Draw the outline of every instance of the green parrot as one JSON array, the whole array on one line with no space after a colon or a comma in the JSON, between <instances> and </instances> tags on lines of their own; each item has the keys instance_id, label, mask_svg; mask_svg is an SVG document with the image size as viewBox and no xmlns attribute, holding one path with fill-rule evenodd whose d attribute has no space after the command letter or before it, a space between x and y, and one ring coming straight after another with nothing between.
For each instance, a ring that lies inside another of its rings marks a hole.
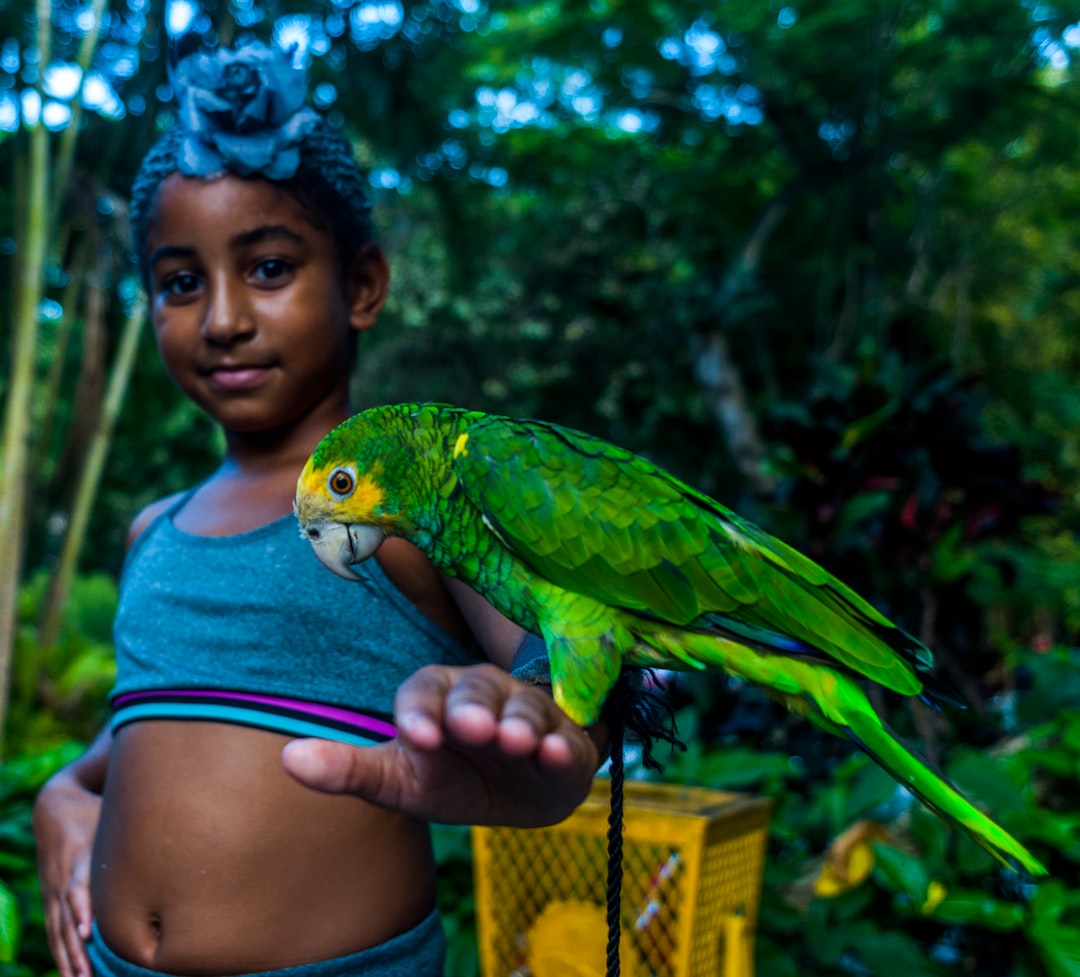
<instances>
[{"instance_id":1,"label":"green parrot","mask_svg":"<svg viewBox=\"0 0 1080 977\"><path fill-rule=\"evenodd\" d=\"M514 419L440 405L403 404L366 410L332 430L319 444L299 477L295 509L302 531L322 563L342 577L360 579L350 566L370 557L387 536L401 536L420 548L437 568L469 585L506 616L547 643L554 699L576 724L592 725L623 666L722 671L754 684L829 732L850 738L937 815L961 827L1004 864L1010 857L1034 874L1046 871L1027 850L900 744L876 714L857 680L867 678L904 695L933 696L932 653L814 562L643 458L593 436L541 421Z\"/></svg>"}]
</instances>

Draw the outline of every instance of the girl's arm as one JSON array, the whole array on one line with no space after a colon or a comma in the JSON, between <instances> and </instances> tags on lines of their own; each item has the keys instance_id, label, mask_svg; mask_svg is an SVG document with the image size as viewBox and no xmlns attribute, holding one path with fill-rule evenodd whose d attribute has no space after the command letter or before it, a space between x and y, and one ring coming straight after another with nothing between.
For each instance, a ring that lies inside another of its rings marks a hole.
<instances>
[{"instance_id":1,"label":"girl's arm","mask_svg":"<svg viewBox=\"0 0 1080 977\"><path fill-rule=\"evenodd\" d=\"M38 866L48 941L61 977L89 977L91 971L84 944L90 935L92 916L89 885L90 860L98 823L107 768L111 734L107 727L81 757L59 771L45 784L35 801L32 824L37 847Z\"/></svg>"},{"instance_id":2,"label":"girl's arm","mask_svg":"<svg viewBox=\"0 0 1080 977\"><path fill-rule=\"evenodd\" d=\"M483 649L489 659L507 671L511 669L515 657L530 635L519 626L496 610L481 596L459 580L443 576L443 584L453 599L471 633Z\"/></svg>"}]
</instances>

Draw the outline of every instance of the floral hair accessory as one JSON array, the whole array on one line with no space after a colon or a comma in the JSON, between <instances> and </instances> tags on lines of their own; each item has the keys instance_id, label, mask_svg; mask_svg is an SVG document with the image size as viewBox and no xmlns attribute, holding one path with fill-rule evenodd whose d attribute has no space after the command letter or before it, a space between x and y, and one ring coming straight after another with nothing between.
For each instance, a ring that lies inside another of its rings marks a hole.
<instances>
[{"instance_id":1,"label":"floral hair accessory","mask_svg":"<svg viewBox=\"0 0 1080 977\"><path fill-rule=\"evenodd\" d=\"M134 253L147 280L148 234L160 183L176 172L193 179L215 179L229 172L243 178L264 178L279 184L330 226L342 260L347 265L372 238L371 207L366 191L367 180L345 135L304 104L307 72L292 66L290 57L259 42L249 42L240 48L195 54L175 65L170 75L181 106L175 124L158 138L142 159L132 184L130 214Z\"/></svg>"},{"instance_id":2,"label":"floral hair accessory","mask_svg":"<svg viewBox=\"0 0 1080 977\"><path fill-rule=\"evenodd\" d=\"M181 139L177 154L177 168L186 175L204 178L227 171L243 176L260 175L272 180L287 180L294 175L300 163L300 145L320 119L306 104L306 70L293 66L290 56L254 40L234 50L220 49L212 53L197 52L185 58L173 69L172 82L181 102L178 123Z\"/></svg>"}]
</instances>

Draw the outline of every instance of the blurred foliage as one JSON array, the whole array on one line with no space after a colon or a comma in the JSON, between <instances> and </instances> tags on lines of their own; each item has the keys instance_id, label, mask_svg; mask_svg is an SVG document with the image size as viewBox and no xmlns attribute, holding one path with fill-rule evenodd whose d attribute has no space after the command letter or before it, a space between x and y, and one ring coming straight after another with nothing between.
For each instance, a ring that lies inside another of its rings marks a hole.
<instances>
[{"instance_id":1,"label":"blurred foliage","mask_svg":"<svg viewBox=\"0 0 1080 977\"><path fill-rule=\"evenodd\" d=\"M50 775L81 753L79 743L68 742L46 750L36 750L5 761L0 767L0 977L39 977L56 972L45 940L44 921L36 873L35 850L30 824L33 798Z\"/></svg>"},{"instance_id":2,"label":"blurred foliage","mask_svg":"<svg viewBox=\"0 0 1080 977\"><path fill-rule=\"evenodd\" d=\"M12 678L9 747L12 752L53 747L73 739L88 742L101 729L108 715L106 696L116 677L111 634L118 593L114 577L101 573L82 576L76 580L66 609L65 621L58 642L46 647L37 642L37 615L50 578L40 571L20 591L19 624Z\"/></svg>"},{"instance_id":3,"label":"blurred foliage","mask_svg":"<svg viewBox=\"0 0 1080 977\"><path fill-rule=\"evenodd\" d=\"M991 437L985 409L989 397L982 386L939 365L918 371L892 353L883 359L868 356L852 367L827 369L802 403L775 405L767 417L781 489L771 520L778 532L844 579L861 582L888 615L940 651L944 667L956 680L991 669L1011 640L1031 638L1045 620L1063 621L1069 608L1063 584L1076 576L1077 551L1060 550L1059 493L1027 473L1019 445Z\"/></svg>"},{"instance_id":4,"label":"blurred foliage","mask_svg":"<svg viewBox=\"0 0 1080 977\"><path fill-rule=\"evenodd\" d=\"M758 946L760 976L970 972L989 977L1075 977L1078 964L1078 684L1080 461L1080 152L1077 11L1032 0L850 0L705 4L688 0L461 0L205 1L179 48L254 33L263 38L307 31L312 85L329 85L323 110L347 132L370 176L379 236L394 269L391 303L360 345L355 403L435 399L569 423L637 449L809 553L930 644L969 709L935 713L884 694L875 701L892 725L983 801L1050 863L1058 880L1034 885L1004 873L967 839L953 837L848 745L815 731L762 696L715 678L671 683L688 751L670 759L667 777L767 793L777 801ZM60 396L36 404L32 505L8 736L11 759L0 773L0 975L44 972L48 965L32 892L28 798L50 764L99 726L111 676L109 628L126 526L142 505L204 477L220 455L220 436L171 386L146 334L60 642L40 649L35 634L94 411L94 364L112 356L131 293L125 201L138 160L176 108L167 97L168 4L123 0L110 9L92 67L116 100L86 109L46 279L39 375L56 377ZM37 73L26 6L0 5L0 293L7 302L19 272L14 227L25 178L25 129L4 122ZM462 831L439 829L437 842L454 977L475 972L468 848ZM83 35L81 0L56 0L53 60L73 63ZM104 349L87 337L83 282L93 279L107 294ZM763 444L754 479L734 440L749 432ZM707 359L719 337L731 356L725 365Z\"/></svg>"},{"instance_id":5,"label":"blurred foliage","mask_svg":"<svg viewBox=\"0 0 1080 977\"><path fill-rule=\"evenodd\" d=\"M432 832L437 865L437 897L447 939L447 953L445 971L447 975L471 975L479 973L479 961L476 937L476 910L473 889L473 870L470 831L469 826L449 825L432 825Z\"/></svg>"}]
</instances>

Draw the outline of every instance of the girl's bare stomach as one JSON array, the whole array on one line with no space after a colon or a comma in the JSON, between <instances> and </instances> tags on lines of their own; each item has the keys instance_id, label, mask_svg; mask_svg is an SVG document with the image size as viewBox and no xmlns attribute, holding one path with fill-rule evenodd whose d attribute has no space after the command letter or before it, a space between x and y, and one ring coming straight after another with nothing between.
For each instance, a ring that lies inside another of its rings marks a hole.
<instances>
[{"instance_id":1,"label":"girl's bare stomach","mask_svg":"<svg viewBox=\"0 0 1080 977\"><path fill-rule=\"evenodd\" d=\"M426 825L367 805L353 797L324 795L301 786L283 771L279 758L286 736L221 723L153 720L125 726L114 738L91 874L93 909L102 938L118 955L146 968L174 974L224 975L276 969L352 953L377 944L416 925L434 906L434 869Z\"/></svg>"}]
</instances>

